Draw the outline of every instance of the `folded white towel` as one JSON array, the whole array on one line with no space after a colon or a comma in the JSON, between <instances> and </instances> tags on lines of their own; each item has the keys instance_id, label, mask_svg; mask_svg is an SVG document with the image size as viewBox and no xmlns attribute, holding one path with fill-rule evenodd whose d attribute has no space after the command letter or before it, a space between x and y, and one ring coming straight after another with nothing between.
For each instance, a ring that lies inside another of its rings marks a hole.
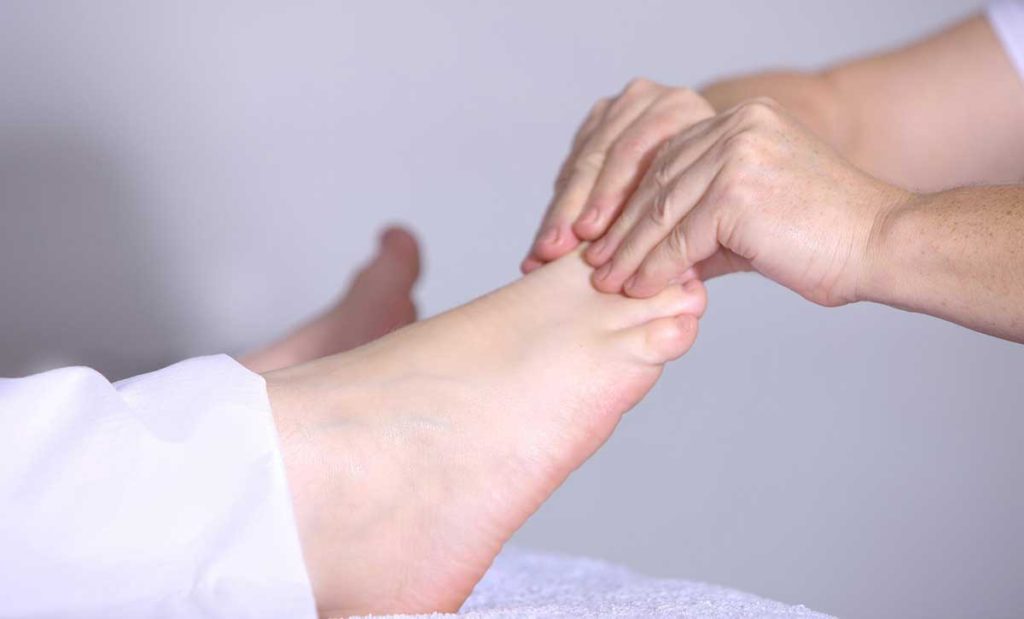
<instances>
[{"instance_id":1,"label":"folded white towel","mask_svg":"<svg viewBox=\"0 0 1024 619\"><path fill-rule=\"evenodd\" d=\"M669 617L729 619L750 618L776 618L825 619L829 616L798 606L792 606L723 587L690 581L647 577L623 567L592 559L537 553L506 547L463 607L458 616L487 618L504 617L570 617L582 619L596 617ZM433 614L435 618L456 616Z\"/></svg>"}]
</instances>

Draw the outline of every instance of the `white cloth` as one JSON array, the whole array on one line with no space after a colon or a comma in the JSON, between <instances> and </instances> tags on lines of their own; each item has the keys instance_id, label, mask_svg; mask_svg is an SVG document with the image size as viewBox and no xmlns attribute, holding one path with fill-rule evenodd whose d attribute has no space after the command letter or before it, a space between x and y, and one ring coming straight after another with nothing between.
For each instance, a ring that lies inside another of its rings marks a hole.
<instances>
[{"instance_id":1,"label":"white cloth","mask_svg":"<svg viewBox=\"0 0 1024 619\"><path fill-rule=\"evenodd\" d=\"M315 605L302 557L275 428L263 379L224 355L186 361L153 373L112 384L88 368L67 368L19 379L0 380L0 617L152 617L315 618Z\"/></svg>"},{"instance_id":2,"label":"white cloth","mask_svg":"<svg viewBox=\"0 0 1024 619\"><path fill-rule=\"evenodd\" d=\"M0 617L80 617L112 619L144 617L301 619L317 615L303 561L264 381L224 355L189 360L153 373L112 384L88 368L66 368L20 379L0 379ZM708 584L650 578L599 561L526 553L507 548L474 591L460 613L472 617L760 617L821 618L824 614Z\"/></svg>"},{"instance_id":3,"label":"white cloth","mask_svg":"<svg viewBox=\"0 0 1024 619\"><path fill-rule=\"evenodd\" d=\"M481 619L518 618L564 618L582 619L616 617L730 619L828 619L826 615L808 609L705 583L642 576L628 569L592 559L535 553L506 547L464 605L458 616ZM435 618L453 616L434 614Z\"/></svg>"},{"instance_id":4,"label":"white cloth","mask_svg":"<svg viewBox=\"0 0 1024 619\"><path fill-rule=\"evenodd\" d=\"M988 5L986 10L989 21L994 31L1000 40L1005 51L1021 77L1024 78L1024 2L1017 0L999 0Z\"/></svg>"}]
</instances>

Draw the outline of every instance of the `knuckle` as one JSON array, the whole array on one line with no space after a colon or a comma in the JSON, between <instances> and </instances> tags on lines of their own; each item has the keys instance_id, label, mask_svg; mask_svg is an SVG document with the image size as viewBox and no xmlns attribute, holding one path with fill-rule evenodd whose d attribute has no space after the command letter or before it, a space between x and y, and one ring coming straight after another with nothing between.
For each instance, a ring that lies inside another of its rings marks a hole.
<instances>
[{"instance_id":1,"label":"knuckle","mask_svg":"<svg viewBox=\"0 0 1024 619\"><path fill-rule=\"evenodd\" d=\"M572 173L589 174L595 174L599 172L604 165L605 157L605 153L597 150L592 150L583 153L574 161L571 170Z\"/></svg>"},{"instance_id":2,"label":"knuckle","mask_svg":"<svg viewBox=\"0 0 1024 619\"><path fill-rule=\"evenodd\" d=\"M672 217L674 199L672 191L660 191L654 198L648 211L648 216L651 222L659 228L664 227L671 223Z\"/></svg>"},{"instance_id":3,"label":"knuckle","mask_svg":"<svg viewBox=\"0 0 1024 619\"><path fill-rule=\"evenodd\" d=\"M686 91L686 94L677 95L677 101L673 103L676 108L685 114L685 120L692 123L696 120L713 117L716 112L709 102L700 95L691 91Z\"/></svg>"},{"instance_id":4,"label":"knuckle","mask_svg":"<svg viewBox=\"0 0 1024 619\"><path fill-rule=\"evenodd\" d=\"M660 193L664 193L671 183L673 178L671 166L671 160L667 158L661 158L652 166L651 175L651 179L653 183L658 189Z\"/></svg>"},{"instance_id":5,"label":"knuckle","mask_svg":"<svg viewBox=\"0 0 1024 619\"><path fill-rule=\"evenodd\" d=\"M717 201L724 206L739 207L746 205L751 202L751 192L748 183L743 181L742 175L734 174L723 180L716 193Z\"/></svg>"},{"instance_id":6,"label":"knuckle","mask_svg":"<svg viewBox=\"0 0 1024 619\"><path fill-rule=\"evenodd\" d=\"M643 77L635 77L628 82L623 92L627 94L638 94L646 92L654 88L657 85L653 81Z\"/></svg>"},{"instance_id":7,"label":"knuckle","mask_svg":"<svg viewBox=\"0 0 1024 619\"><path fill-rule=\"evenodd\" d=\"M740 131L725 139L724 145L728 153L734 158L742 162L746 162L758 158L762 151L762 142L760 136L756 133L752 131Z\"/></svg>"},{"instance_id":8,"label":"knuckle","mask_svg":"<svg viewBox=\"0 0 1024 619\"><path fill-rule=\"evenodd\" d=\"M664 165L666 161L670 159L672 152L679 142L680 136L677 134L671 136L664 140L662 142L658 147L656 153L656 160Z\"/></svg>"},{"instance_id":9,"label":"knuckle","mask_svg":"<svg viewBox=\"0 0 1024 619\"><path fill-rule=\"evenodd\" d=\"M743 120L754 125L768 124L776 121L779 113L778 106L772 99L765 97L758 97L741 104L738 112Z\"/></svg>"},{"instance_id":10,"label":"knuckle","mask_svg":"<svg viewBox=\"0 0 1024 619\"><path fill-rule=\"evenodd\" d=\"M634 134L620 137L613 145L611 149L612 156L625 159L638 159L644 156L647 150L647 140L642 136Z\"/></svg>"},{"instance_id":11,"label":"knuckle","mask_svg":"<svg viewBox=\"0 0 1024 619\"><path fill-rule=\"evenodd\" d=\"M669 255L677 259L684 260L687 258L688 246L684 229L682 224L674 227L665 240L665 246Z\"/></svg>"},{"instance_id":12,"label":"knuckle","mask_svg":"<svg viewBox=\"0 0 1024 619\"><path fill-rule=\"evenodd\" d=\"M779 110L779 104L773 97L761 95L752 99L752 103L753 102L773 111L776 112Z\"/></svg>"},{"instance_id":13,"label":"knuckle","mask_svg":"<svg viewBox=\"0 0 1024 619\"><path fill-rule=\"evenodd\" d=\"M669 101L676 104L688 106L698 100L704 100L696 92L686 87L674 87L667 90L663 96L665 100Z\"/></svg>"},{"instance_id":14,"label":"knuckle","mask_svg":"<svg viewBox=\"0 0 1024 619\"><path fill-rule=\"evenodd\" d=\"M633 98L647 93L657 89L662 88L658 83L643 77L636 77L629 81L623 91L623 98Z\"/></svg>"}]
</instances>

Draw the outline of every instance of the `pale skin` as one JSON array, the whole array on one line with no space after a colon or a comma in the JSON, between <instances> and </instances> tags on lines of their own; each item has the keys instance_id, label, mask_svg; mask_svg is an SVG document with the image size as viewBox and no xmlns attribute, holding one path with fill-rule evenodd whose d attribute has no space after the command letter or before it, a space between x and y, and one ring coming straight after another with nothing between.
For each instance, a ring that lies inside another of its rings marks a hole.
<instances>
[{"instance_id":1,"label":"pale skin","mask_svg":"<svg viewBox=\"0 0 1024 619\"><path fill-rule=\"evenodd\" d=\"M698 319L706 307L705 290L698 280L669 288L646 300L596 292L588 280L591 269L576 251L491 294L431 319L410 325L416 315L410 293L420 268L416 241L404 230L391 229L382 236L378 252L334 307L282 339L239 359L264 375L279 436L304 557L320 616L457 611L512 533L610 436L620 418L650 390L667 362L685 353L695 341Z\"/></svg>"},{"instance_id":2,"label":"pale skin","mask_svg":"<svg viewBox=\"0 0 1024 619\"><path fill-rule=\"evenodd\" d=\"M307 565L321 615L457 610L508 537L610 435L619 420L655 383L665 363L690 349L706 299L700 279L751 268L825 306L869 299L939 316L988 333L1024 342L1024 190L1017 187L975 187L939 191L955 184L1009 182L1019 177L1024 131L1024 91L985 22L977 17L910 48L813 74L777 73L719 82L701 94L638 80L615 98L599 102L581 128L520 281L435 318L413 324L350 351L295 365L373 338L414 315L374 322L369 304L341 303L318 321L247 359L251 366L265 371ZM406 304L415 273L408 252L390 264L405 278L376 292ZM374 326L340 337L347 315L364 317ZM330 332L330 346L311 345Z\"/></svg>"},{"instance_id":3,"label":"pale skin","mask_svg":"<svg viewBox=\"0 0 1024 619\"><path fill-rule=\"evenodd\" d=\"M414 323L357 349L264 374L279 434L303 552L321 616L392 613L420 613L457 610L513 532L609 437L619 420L654 385L665 363L685 353L692 344L707 300L700 282L670 287L646 300L599 293L589 283L590 268L576 251L505 287L432 319Z\"/></svg>"},{"instance_id":4,"label":"pale skin","mask_svg":"<svg viewBox=\"0 0 1024 619\"><path fill-rule=\"evenodd\" d=\"M824 306L869 300L936 316L1003 338L1024 343L1024 188L1017 186L977 186L1019 182L1024 173L1024 86L986 20L980 15L903 49L850 62L815 73L777 72L732 79L709 85L702 94L639 80L613 99L598 103L581 127L556 187L555 196L522 269L528 272L588 241L594 241L584 255L595 270L595 288L636 297L651 295L670 283L752 269Z\"/></svg>"}]
</instances>

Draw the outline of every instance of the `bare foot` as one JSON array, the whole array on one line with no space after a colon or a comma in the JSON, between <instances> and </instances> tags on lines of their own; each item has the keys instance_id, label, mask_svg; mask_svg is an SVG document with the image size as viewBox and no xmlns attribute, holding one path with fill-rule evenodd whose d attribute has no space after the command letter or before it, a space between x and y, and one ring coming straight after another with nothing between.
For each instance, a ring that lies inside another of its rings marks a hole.
<instances>
[{"instance_id":1,"label":"bare foot","mask_svg":"<svg viewBox=\"0 0 1024 619\"><path fill-rule=\"evenodd\" d=\"M410 613L457 610L505 542L552 492L608 438L622 415L644 396L660 375L664 363L683 354L692 345L706 298L701 284L670 288L649 300L597 293L589 283L590 270L576 251L487 296L432 319L416 323L353 351L266 375L268 388L278 426L301 538L320 612L329 616L369 613Z\"/></svg>"},{"instance_id":2,"label":"bare foot","mask_svg":"<svg viewBox=\"0 0 1024 619\"><path fill-rule=\"evenodd\" d=\"M395 329L410 323L416 319L416 310L410 293L419 273L420 267L419 252L415 238L405 229L393 227L387 229L381 236L377 255L355 277L342 299L326 312L280 340L242 357L239 361L254 372L266 372L352 349L384 335Z\"/></svg>"}]
</instances>

